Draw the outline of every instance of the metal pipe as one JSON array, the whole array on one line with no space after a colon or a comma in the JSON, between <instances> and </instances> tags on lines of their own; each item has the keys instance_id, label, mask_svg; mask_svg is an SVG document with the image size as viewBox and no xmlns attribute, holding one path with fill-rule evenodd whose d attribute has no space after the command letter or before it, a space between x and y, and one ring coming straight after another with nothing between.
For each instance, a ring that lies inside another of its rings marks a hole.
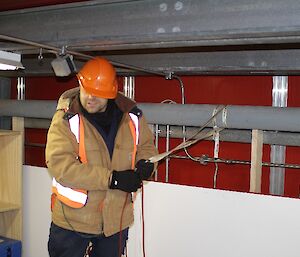
<instances>
[{"instance_id":1,"label":"metal pipe","mask_svg":"<svg viewBox=\"0 0 300 257\"><path fill-rule=\"evenodd\" d=\"M46 146L46 144L34 143L25 142L24 145L27 147L34 147L45 148Z\"/></svg>"},{"instance_id":2,"label":"metal pipe","mask_svg":"<svg viewBox=\"0 0 300 257\"><path fill-rule=\"evenodd\" d=\"M265 144L272 145L300 146L300 134L298 133L283 132L273 131L264 131L264 135L263 139ZM220 132L220 141L227 142L247 143L251 143L251 130L245 130L227 129ZM25 122L24 127L29 128L48 129L50 125L51 121L50 119L25 118ZM166 126L160 126L158 124L154 125L152 130L155 136L155 145L158 149L159 137L166 137ZM181 126L170 126L170 138L183 138L183 132ZM186 127L186 137L190 137L196 133L200 129L196 127ZM204 133L209 130L210 129L204 129ZM205 140L213 140L209 138ZM157 180L157 175L155 172L156 178ZM197 136L194 138L197 139Z\"/></svg>"},{"instance_id":3,"label":"metal pipe","mask_svg":"<svg viewBox=\"0 0 300 257\"><path fill-rule=\"evenodd\" d=\"M223 128L248 129L254 129L280 131L300 132L300 119L298 119L300 112L300 108L291 108L293 107L285 108L273 107L251 106L234 106L232 105L225 108L220 115L215 118L215 126ZM172 125L201 126L212 117L214 110L219 107L216 105L205 105L187 104L183 105L179 104L154 104L144 103L142 104L138 104L148 119L152 123L165 125L168 124ZM208 126L212 127L212 123Z\"/></svg>"},{"instance_id":4,"label":"metal pipe","mask_svg":"<svg viewBox=\"0 0 300 257\"><path fill-rule=\"evenodd\" d=\"M300 146L300 134L298 133L285 132L271 131L264 131L263 141L265 145L266 144L294 146ZM247 143L251 143L251 130L224 129L220 133L220 141L227 142ZM183 134L182 127L178 126L170 126L170 138L183 138ZM186 127L186 137L191 138L199 129L199 127ZM161 137L166 137L166 131L165 126L162 125L158 127L159 135ZM210 129L204 129L204 133L209 130ZM212 138L209 138L205 140L212 140ZM194 138L196 139L199 137L197 136Z\"/></svg>"},{"instance_id":5,"label":"metal pipe","mask_svg":"<svg viewBox=\"0 0 300 257\"><path fill-rule=\"evenodd\" d=\"M206 155L202 155L201 157L193 156L193 160L197 160L200 164L205 165L208 163L219 163L230 164L247 165L251 165L251 161L245 160L237 160L229 159L215 158L209 157ZM295 169L300 169L300 164L294 164L280 163L276 163L262 162L262 166L271 167L277 167ZM170 158L181 159L191 159L187 156L173 155L170 155Z\"/></svg>"},{"instance_id":6,"label":"metal pipe","mask_svg":"<svg viewBox=\"0 0 300 257\"><path fill-rule=\"evenodd\" d=\"M24 120L24 124L25 128L31 128L44 129L48 129L50 127L51 121L50 119L43 119L29 118L25 118Z\"/></svg>"},{"instance_id":7,"label":"metal pipe","mask_svg":"<svg viewBox=\"0 0 300 257\"><path fill-rule=\"evenodd\" d=\"M50 119L52 118L54 114L56 109L57 101L31 100L25 100L21 101L15 100L9 100L5 99L0 101L0 116L24 117L35 118L43 118Z\"/></svg>"},{"instance_id":8,"label":"metal pipe","mask_svg":"<svg viewBox=\"0 0 300 257\"><path fill-rule=\"evenodd\" d=\"M219 127L241 129L256 129L276 131L281 131L300 132L300 108L292 107L283 108L275 107L249 106L227 106L215 119L215 124ZM212 117L214 110L219 107L216 105L176 104L138 103L138 107L142 109L150 124L172 125L201 126ZM55 101L29 100L20 101L3 99L5 100L0 100L0 116L10 116L38 118L46 118L51 119L55 111L57 102ZM211 127L213 125L207 125Z\"/></svg>"}]
</instances>

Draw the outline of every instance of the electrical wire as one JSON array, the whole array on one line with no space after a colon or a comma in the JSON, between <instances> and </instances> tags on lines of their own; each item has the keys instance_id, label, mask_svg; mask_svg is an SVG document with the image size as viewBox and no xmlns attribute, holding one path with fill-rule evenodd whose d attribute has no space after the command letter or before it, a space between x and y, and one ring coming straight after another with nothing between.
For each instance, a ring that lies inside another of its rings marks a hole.
<instances>
[{"instance_id":1,"label":"electrical wire","mask_svg":"<svg viewBox=\"0 0 300 257\"><path fill-rule=\"evenodd\" d=\"M170 99L166 99L160 102L163 103L174 104L178 104L176 102Z\"/></svg>"},{"instance_id":2,"label":"electrical wire","mask_svg":"<svg viewBox=\"0 0 300 257\"><path fill-rule=\"evenodd\" d=\"M181 90L181 103L184 104L185 104L185 97L184 88L184 84L181 78L178 76L171 73L168 79L175 79L179 82ZM215 167L213 179L213 188L216 188L217 184L217 180L218 172L219 168L217 163L215 163ZM186 155L187 156L191 159L195 161L196 160L188 151L187 147L184 147L183 149ZM184 126L182 126L183 139L183 143L187 142L186 141L186 127ZM218 108L220 107L217 107L214 111L213 116L215 116L219 113ZM201 128L196 134L192 136L189 140L192 139L201 132ZM167 138L168 140L169 132L168 125L167 128ZM168 182L167 178L169 177L166 174L166 182ZM168 162L166 164L167 168L168 166ZM170 159L167 158L166 160L168 161ZM162 101L165 102L167 102L167 100ZM216 145L215 143L215 147L216 149ZM168 151L169 149L165 150ZM173 103L173 102L174 101L170 102ZM215 125L214 128L215 130ZM217 157L219 156L214 156Z\"/></svg>"},{"instance_id":3,"label":"electrical wire","mask_svg":"<svg viewBox=\"0 0 300 257\"><path fill-rule=\"evenodd\" d=\"M215 132L213 137L214 143L214 158L218 158L219 156L219 131L217 130L218 128L214 119L214 123L213 128ZM217 187L217 179L219 168L218 163L216 162L214 163L215 167L215 168L213 180L213 188L216 189Z\"/></svg>"},{"instance_id":4,"label":"electrical wire","mask_svg":"<svg viewBox=\"0 0 300 257\"><path fill-rule=\"evenodd\" d=\"M75 230L75 229L67 218L65 212L64 208L64 204L62 202L61 204L63 215L66 221L74 233L75 233L82 238L87 239L92 239L102 235L103 234L93 235L86 235L85 233L81 233Z\"/></svg>"},{"instance_id":5,"label":"electrical wire","mask_svg":"<svg viewBox=\"0 0 300 257\"><path fill-rule=\"evenodd\" d=\"M123 256L122 255L122 228L123 216L127 201L129 193L127 193L126 196L123 206L121 214L120 224L119 241L119 248L118 246L119 252L119 257ZM65 214L64 205L65 204L61 203L63 215L66 221L72 230L74 232L79 236L82 238L87 239L92 239L97 237L101 235L103 234L93 235L89 236L82 233L77 232L70 222L67 218ZM87 253L89 252L89 248L91 247L90 243L87 247L86 252Z\"/></svg>"},{"instance_id":6,"label":"electrical wire","mask_svg":"<svg viewBox=\"0 0 300 257\"><path fill-rule=\"evenodd\" d=\"M213 188L216 189L217 187L217 179L219 168L218 163L215 162L214 165L215 163L215 168L213 180Z\"/></svg>"},{"instance_id":7,"label":"electrical wire","mask_svg":"<svg viewBox=\"0 0 300 257\"><path fill-rule=\"evenodd\" d=\"M180 77L176 75L172 72L171 72L165 76L165 79L169 80L174 79L178 80L180 85L181 91L181 104L185 104L185 103L184 85ZM166 128L167 129L166 134L166 152L170 151L169 150L169 137L170 125L167 125ZM166 157L166 175L165 182L168 182L169 178L169 159L170 158ZM178 104L174 101L169 99L167 99L163 101L160 103ZM185 134L186 134L185 130L185 126L183 126L183 132L184 138L183 136L183 141L185 144ZM158 128L158 124L157 127L155 128ZM156 177L157 179L157 174Z\"/></svg>"},{"instance_id":8,"label":"electrical wire","mask_svg":"<svg viewBox=\"0 0 300 257\"><path fill-rule=\"evenodd\" d=\"M185 97L184 88L184 84L182 80L179 76L171 74L171 78L178 80L181 90L182 104L185 104ZM216 188L217 186L217 179L219 168L218 163L215 162L215 167L213 179L213 188ZM184 147L183 149L185 153L188 158L194 161L197 161L197 159L192 156L188 151L187 147ZM186 128L184 125L182 128L183 137L183 141L185 144L186 140ZM216 116L220 111L224 109L218 110L219 106L214 110L213 116ZM189 140L192 139L199 134L202 130L201 128L196 134L192 136ZM218 145L217 147L215 142L215 148L220 146ZM208 123L205 124L208 125ZM215 125L214 128L215 130ZM219 156L214 156L217 157ZM212 120L214 120L213 118ZM219 133L218 131L217 133Z\"/></svg>"},{"instance_id":9,"label":"electrical wire","mask_svg":"<svg viewBox=\"0 0 300 257\"><path fill-rule=\"evenodd\" d=\"M190 140L196 137L207 125L213 121L213 119L227 106L221 106L221 108L218 106L216 110L215 110L213 115L198 131L187 140ZM215 165L215 168L213 180L213 184L214 188L216 188L217 178L218 173L219 169L218 170L218 165ZM187 157L192 160L194 161L198 161L198 159L194 157L189 153L187 148L185 146L184 148L184 152L185 152ZM218 132L222 131L220 130L220 128Z\"/></svg>"},{"instance_id":10,"label":"electrical wire","mask_svg":"<svg viewBox=\"0 0 300 257\"><path fill-rule=\"evenodd\" d=\"M130 193L126 193L126 195L124 203L122 209L120 221L120 225L119 240L119 257L123 256L122 255L122 228L123 216L127 201L129 194Z\"/></svg>"}]
</instances>

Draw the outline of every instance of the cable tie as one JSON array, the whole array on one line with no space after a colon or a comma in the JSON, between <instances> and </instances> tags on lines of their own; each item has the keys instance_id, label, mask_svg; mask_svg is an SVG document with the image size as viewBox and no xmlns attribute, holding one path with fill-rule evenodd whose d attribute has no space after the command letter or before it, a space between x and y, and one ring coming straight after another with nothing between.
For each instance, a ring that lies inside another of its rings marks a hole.
<instances>
[{"instance_id":1,"label":"cable tie","mask_svg":"<svg viewBox=\"0 0 300 257\"><path fill-rule=\"evenodd\" d=\"M168 80L172 80L173 78L174 72L171 71L171 72L166 73L165 75L165 79Z\"/></svg>"},{"instance_id":2,"label":"cable tie","mask_svg":"<svg viewBox=\"0 0 300 257\"><path fill-rule=\"evenodd\" d=\"M217 124L216 118L216 114L218 111L219 106L216 106L213 111L212 114L213 119L212 120L212 125L214 129L218 127Z\"/></svg>"},{"instance_id":3,"label":"cable tie","mask_svg":"<svg viewBox=\"0 0 300 257\"><path fill-rule=\"evenodd\" d=\"M224 107L223 111L222 112L222 123L224 128L227 128L227 107Z\"/></svg>"}]
</instances>

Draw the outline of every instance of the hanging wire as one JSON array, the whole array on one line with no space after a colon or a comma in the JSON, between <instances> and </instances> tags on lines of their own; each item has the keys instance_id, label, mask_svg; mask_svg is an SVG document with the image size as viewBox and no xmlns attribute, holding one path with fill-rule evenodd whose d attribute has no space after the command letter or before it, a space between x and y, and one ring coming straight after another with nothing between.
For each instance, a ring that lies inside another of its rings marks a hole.
<instances>
[{"instance_id":1,"label":"hanging wire","mask_svg":"<svg viewBox=\"0 0 300 257\"><path fill-rule=\"evenodd\" d=\"M165 75L165 79L169 80L174 79L178 80L180 85L181 91L181 103L184 104L186 104L185 103L184 84L183 83L180 77L179 77L172 72L169 72L169 73ZM166 152L170 151L169 150L170 140L169 142L170 134L170 125L166 125ZM165 181L168 182L169 180L169 158L167 155L166 160L166 170ZM176 104L176 102L172 100L168 99L165 100L161 102L163 103ZM185 142L185 134L186 134L185 130L185 126L183 126L183 142ZM157 175L156 173L156 177L157 179Z\"/></svg>"},{"instance_id":2,"label":"hanging wire","mask_svg":"<svg viewBox=\"0 0 300 257\"><path fill-rule=\"evenodd\" d=\"M159 137L160 130L159 129L159 124L155 124L155 145L156 149L158 149ZM155 181L158 181L158 170L156 167L155 174L155 178L154 176Z\"/></svg>"},{"instance_id":3,"label":"hanging wire","mask_svg":"<svg viewBox=\"0 0 300 257\"><path fill-rule=\"evenodd\" d=\"M170 142L169 140L170 136L170 125L166 125L166 137L165 150L167 153L170 149L169 150ZM166 160L165 175L165 182L169 182L169 159L167 156ZM161 102L161 103L176 104L177 104L176 102L170 99L166 99ZM158 147L158 130L158 126L160 125L156 124L156 131L157 139L156 141L157 145L157 149ZM157 175L157 169L156 171L155 178L157 182L158 173Z\"/></svg>"},{"instance_id":4,"label":"hanging wire","mask_svg":"<svg viewBox=\"0 0 300 257\"><path fill-rule=\"evenodd\" d=\"M183 104L184 106L185 102L185 91L184 84L182 80L179 76L173 74L173 78L177 80L179 82L181 90L181 104ZM187 141L186 140L186 126L182 126L183 138L183 142Z\"/></svg>"},{"instance_id":5,"label":"hanging wire","mask_svg":"<svg viewBox=\"0 0 300 257\"><path fill-rule=\"evenodd\" d=\"M170 149L169 150L170 143L170 139L169 141L170 135L170 125L166 125L166 151L167 153ZM166 167L165 182L167 182L168 184L169 180L169 158L167 155L166 162Z\"/></svg>"},{"instance_id":6,"label":"hanging wire","mask_svg":"<svg viewBox=\"0 0 300 257\"><path fill-rule=\"evenodd\" d=\"M219 143L220 143L219 139L220 135L218 129L218 127L216 123L216 119L213 119L213 126L214 134L213 138L214 142L214 158L218 158L219 156ZM215 168L213 180L213 188L216 189L217 185L217 179L219 168L218 164L219 163L215 162ZM213 115L214 115L217 109L214 109Z\"/></svg>"},{"instance_id":7,"label":"hanging wire","mask_svg":"<svg viewBox=\"0 0 300 257\"><path fill-rule=\"evenodd\" d=\"M219 106L217 106L212 115L214 116L213 120L212 120L214 124L213 128L216 132L216 135L214 135L214 139L215 143L214 148L214 157L218 159L219 145L219 133L218 128L215 123L215 118L218 113L226 107L222 107L219 110ZM172 74L174 73L169 73L167 79L173 79L171 78L177 79L179 83L181 88L182 104L185 104L184 84L182 80L179 76ZM219 168L218 163L214 161L215 167L213 179L213 188L216 188L217 184L217 179ZM183 149L185 153L188 158L194 161L198 161L198 159L194 157L189 153L187 148L185 146ZM183 138L183 142L186 142L186 128L184 125L182 128ZM189 140L192 139L201 132L201 128L196 134L192 136ZM206 122L205 126L209 124L211 122Z\"/></svg>"}]
</instances>

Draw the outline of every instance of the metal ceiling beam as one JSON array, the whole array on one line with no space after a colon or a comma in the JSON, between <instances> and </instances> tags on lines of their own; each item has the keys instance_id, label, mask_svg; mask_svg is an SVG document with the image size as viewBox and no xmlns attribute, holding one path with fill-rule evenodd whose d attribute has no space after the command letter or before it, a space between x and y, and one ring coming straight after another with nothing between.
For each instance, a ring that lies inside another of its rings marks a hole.
<instances>
[{"instance_id":1,"label":"metal ceiling beam","mask_svg":"<svg viewBox=\"0 0 300 257\"><path fill-rule=\"evenodd\" d=\"M300 49L287 49L285 50L254 50L232 51L197 52L195 51L188 52L166 53L137 54L125 55L112 55L108 56L108 59L115 61L126 63L141 67L145 66L149 69L157 71L172 72L187 74L211 74L215 75L224 74L228 75L237 73L246 75L253 74L264 74L279 73L288 74L299 73L300 69Z\"/></svg>"},{"instance_id":2,"label":"metal ceiling beam","mask_svg":"<svg viewBox=\"0 0 300 257\"><path fill-rule=\"evenodd\" d=\"M187 1L159 0L146 0L144 1L122 1L118 2L94 1L76 4L34 8L0 13L0 33L43 43L59 46L65 45L72 49L84 51L97 50L130 49L178 47L256 44L291 43L298 43L300 39L300 2L296 0L245 0L205 1L191 0ZM0 48L12 46L6 43L1 43Z\"/></svg>"},{"instance_id":3,"label":"metal ceiling beam","mask_svg":"<svg viewBox=\"0 0 300 257\"><path fill-rule=\"evenodd\" d=\"M4 12L0 12L0 34L12 36L51 45L58 47L67 46L72 51L88 51L93 55L105 55L105 51L110 51L109 59L160 72L173 71L177 73L198 75L203 74L217 75L222 74L273 74L278 75L299 74L299 50L296 44L300 42L300 2L296 0L256 0L200 1L195 0L185 1L175 1L171 0L159 1L155 0L147 1L106 1L102 0L77 3ZM27 56L32 53L38 55L39 49L26 45L22 45L2 40L0 44L0 50L15 50L23 52L23 60L27 66L26 75L53 75L50 64L45 61L46 65L38 65ZM129 74L137 74L136 72L120 69L118 73ZM272 47L266 48L265 44L272 44ZM258 45L252 48L248 45ZM219 46L229 46L225 49Z\"/></svg>"},{"instance_id":4,"label":"metal ceiling beam","mask_svg":"<svg viewBox=\"0 0 300 257\"><path fill-rule=\"evenodd\" d=\"M110 60L131 65L146 68L158 72L175 72L176 74L193 75L233 75L237 74L250 75L259 75L263 74L272 75L274 74L291 75L300 73L300 49L287 49L283 50L255 50L240 51L236 52L232 51L203 52L169 53L136 54L124 55L107 55L106 57ZM41 61L38 60L38 53L35 57L27 58L23 58L23 64L25 67L24 74L27 76L50 75L54 75L52 68L50 64L54 57L45 58ZM130 74L138 75L142 73L133 70L117 69L119 75L126 75ZM75 64L78 70L82 67L84 61L75 60Z\"/></svg>"}]
</instances>

